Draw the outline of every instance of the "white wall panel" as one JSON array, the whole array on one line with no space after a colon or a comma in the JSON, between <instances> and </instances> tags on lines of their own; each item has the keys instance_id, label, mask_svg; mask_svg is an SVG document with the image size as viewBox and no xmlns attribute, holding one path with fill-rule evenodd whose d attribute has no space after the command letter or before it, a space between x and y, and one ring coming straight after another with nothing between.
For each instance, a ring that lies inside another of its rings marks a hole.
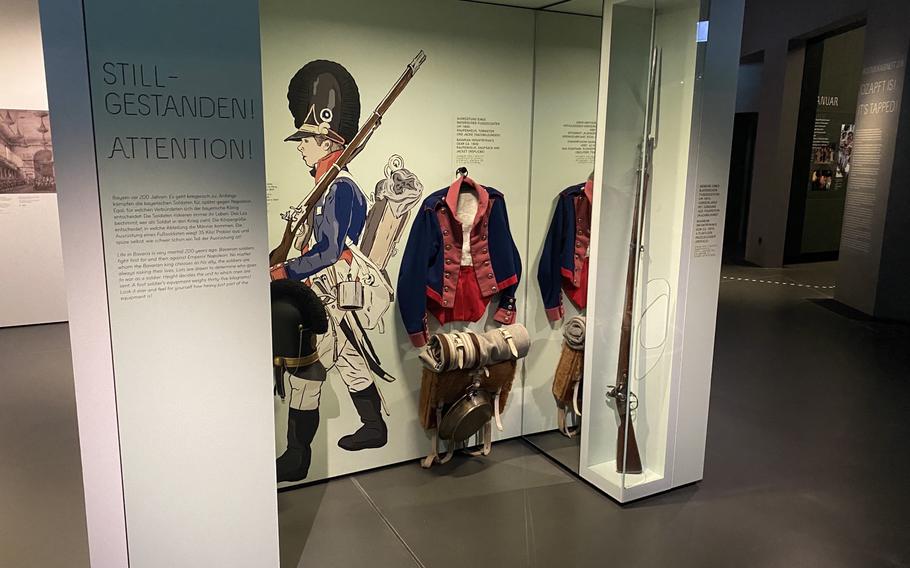
<instances>
[{"instance_id":1,"label":"white wall panel","mask_svg":"<svg viewBox=\"0 0 910 568\"><path fill-rule=\"evenodd\" d=\"M0 278L0 327L63 321L67 320L67 311L56 194L24 194L16 195L0 193L0 264L3 268ZM0 109L44 110L48 108L40 27L38 13L38 0L5 0L2 7L2 32L0 36Z\"/></svg>"}]
</instances>

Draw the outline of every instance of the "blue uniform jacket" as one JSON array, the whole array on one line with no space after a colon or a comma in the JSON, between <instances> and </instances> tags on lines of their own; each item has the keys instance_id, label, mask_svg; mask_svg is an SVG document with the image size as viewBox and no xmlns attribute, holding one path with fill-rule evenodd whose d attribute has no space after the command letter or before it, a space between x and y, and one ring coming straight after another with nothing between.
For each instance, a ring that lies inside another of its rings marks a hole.
<instances>
[{"instance_id":1,"label":"blue uniform jacket","mask_svg":"<svg viewBox=\"0 0 910 568\"><path fill-rule=\"evenodd\" d=\"M586 292L587 282L587 255L590 242L592 182L588 182L568 187L559 194L553 216L545 239L538 269L537 278L548 319L552 321L559 320L563 316L562 297L563 288L569 293L581 288ZM584 308L584 294L578 300L579 308Z\"/></svg>"},{"instance_id":2,"label":"blue uniform jacket","mask_svg":"<svg viewBox=\"0 0 910 568\"><path fill-rule=\"evenodd\" d=\"M317 205L313 221L313 232L315 243L299 257L289 260L286 264L287 275L290 279L303 280L336 263L347 248L345 241L349 237L353 243L358 243L365 224L367 209L365 196L352 178L338 176Z\"/></svg>"},{"instance_id":3,"label":"blue uniform jacket","mask_svg":"<svg viewBox=\"0 0 910 568\"><path fill-rule=\"evenodd\" d=\"M461 179L449 186L429 195L418 209L402 259L397 288L397 301L405 327L413 344L420 347L428 340L426 324L427 300L429 297L440 306L453 307L461 260L463 238L461 224L456 217L458 194ZM503 194L497 190L475 184L480 201L469 239L473 268L483 299L500 293L499 307L494 316L494 320L508 325L515 321L515 296L521 273L521 259L512 238Z\"/></svg>"}]
</instances>

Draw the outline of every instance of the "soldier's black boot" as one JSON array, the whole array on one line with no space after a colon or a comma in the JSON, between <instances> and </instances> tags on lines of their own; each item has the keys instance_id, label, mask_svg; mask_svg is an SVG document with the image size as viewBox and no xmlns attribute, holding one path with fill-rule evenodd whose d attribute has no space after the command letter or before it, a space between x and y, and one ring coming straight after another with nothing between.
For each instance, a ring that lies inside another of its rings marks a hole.
<instances>
[{"instance_id":1,"label":"soldier's black boot","mask_svg":"<svg viewBox=\"0 0 910 568\"><path fill-rule=\"evenodd\" d=\"M277 482L291 482L306 479L311 462L312 453L311 445L319 425L319 410L299 410L291 408L289 412L288 425L288 448L276 461L277 477Z\"/></svg>"},{"instance_id":2,"label":"soldier's black boot","mask_svg":"<svg viewBox=\"0 0 910 568\"><path fill-rule=\"evenodd\" d=\"M358 392L349 393L363 425L355 433L342 437L338 442L338 446L345 450L352 451L383 447L387 442L388 434L386 425L382 417L381 400L379 393L374 383L367 388Z\"/></svg>"}]
</instances>

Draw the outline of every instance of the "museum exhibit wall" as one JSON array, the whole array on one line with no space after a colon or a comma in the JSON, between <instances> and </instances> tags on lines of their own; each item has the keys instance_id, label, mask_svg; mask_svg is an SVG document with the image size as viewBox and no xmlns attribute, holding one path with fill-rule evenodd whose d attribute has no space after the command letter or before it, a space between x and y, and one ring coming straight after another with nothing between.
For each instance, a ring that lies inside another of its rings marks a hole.
<instances>
[{"instance_id":1,"label":"museum exhibit wall","mask_svg":"<svg viewBox=\"0 0 910 568\"><path fill-rule=\"evenodd\" d=\"M791 208L791 216L797 216L803 211L801 219L790 219L789 223L801 223L800 231L788 236L787 257L803 255L836 255L841 243L841 230L851 160L853 133L862 65L862 54L865 37L865 28L858 28L826 39L820 44L821 58L810 67L808 57L805 72L818 78L817 93L803 93L812 108L805 118L806 139L800 141L804 145L801 163L794 164L794 175L791 202L801 198L803 207ZM823 184L817 177L813 185L813 173L827 171L833 173L829 184Z\"/></svg>"},{"instance_id":2,"label":"museum exhibit wall","mask_svg":"<svg viewBox=\"0 0 910 568\"><path fill-rule=\"evenodd\" d=\"M905 188L889 195L888 209L885 222L886 229L883 241L881 267L876 295L876 313L886 318L903 321L910 321L910 305L906 302L905 293L907 288L908 272L907 268L910 264L910 249L906 245L910 235L910 225L906 222L910 217L910 191L905 191L910 185L910 160L895 160L892 171L892 187ZM902 96L901 113L894 153L898 156L910 156L910 90L904 88ZM902 84L907 85L910 78L910 65L906 69Z\"/></svg>"},{"instance_id":3,"label":"museum exhibit wall","mask_svg":"<svg viewBox=\"0 0 910 568\"><path fill-rule=\"evenodd\" d=\"M103 0L42 0L41 11L48 76L48 93L58 142L57 172L61 189L61 226L67 275L74 372L91 565L100 567L279 566L274 458L268 273L262 137L258 2L234 2L227 11L217 2L126 3Z\"/></svg>"},{"instance_id":4,"label":"museum exhibit wall","mask_svg":"<svg viewBox=\"0 0 910 568\"><path fill-rule=\"evenodd\" d=\"M899 36L905 35L908 4L902 0L817 0L794 3L781 0L748 3L743 34L742 55L763 54L762 81L747 243L746 260L767 267L781 266L783 261L787 218L779 213L788 206L804 54L800 42L835 30L866 16L866 44L864 50L864 67L906 57L907 50ZM877 253L872 256L861 254L849 270L841 273L845 288L837 292L843 302L871 313L875 283L865 285L849 282L877 272ZM879 203L884 203L890 183L886 182L881 188ZM884 217L876 214L872 225L877 228ZM871 250L881 248L874 242Z\"/></svg>"},{"instance_id":5,"label":"museum exhibit wall","mask_svg":"<svg viewBox=\"0 0 910 568\"><path fill-rule=\"evenodd\" d=\"M902 115L910 110L903 106L907 60L910 55L910 29L905 24L910 18L910 3L901 2L882 6L867 16L866 41L858 100L852 167L847 187L835 299L856 309L880 318L910 321L910 314L905 306L905 290L910 278L901 254L889 253L888 248L901 247L908 237L907 223L897 215L906 210L902 195L906 193L906 179L898 175L907 154L898 154L898 137L907 135L900 131ZM890 195L896 195L894 212L890 211Z\"/></svg>"},{"instance_id":6,"label":"museum exhibit wall","mask_svg":"<svg viewBox=\"0 0 910 568\"><path fill-rule=\"evenodd\" d=\"M531 172L528 251L525 283L528 291L525 306L525 323L535 341L525 363L523 417L522 431L524 435L555 429L557 425L557 413L552 391L553 377L561 352L563 323L581 311L563 295L564 317L562 321L549 323L536 277L541 253L559 192L569 186L584 182L593 171L602 18L596 17L538 12L536 26L533 138Z\"/></svg>"},{"instance_id":7,"label":"museum exhibit wall","mask_svg":"<svg viewBox=\"0 0 910 568\"><path fill-rule=\"evenodd\" d=\"M397 155L423 185L423 196L451 184L457 167L465 166L474 180L504 192L512 234L522 259L522 276L518 297L518 322L528 326L532 341L529 359L520 366L503 418L504 431L493 433L496 440L556 428L556 408L550 389L562 342L561 324L548 323L536 278L540 253L558 192L585 180L592 171L601 19L595 17L542 12L461 2L438 2L431 11L415 0L398 0L377 5L350 1L337 3L329 12L314 2L265 1L262 5L264 111L270 242L277 245L286 226L280 215L303 198L313 182L294 143L282 142L294 125L287 104L288 79L309 60L326 59L341 63L352 73L360 91L362 121L417 51L423 48L428 60L382 120L382 125L349 170L367 196L387 174L390 158ZM411 459L427 454L431 442L416 420L421 368L403 327L395 304L391 305L380 326L367 333L385 369L396 381L375 380L387 411L388 443L380 448L354 452L341 449L336 442L360 425L341 375L348 370L324 360L330 372L319 401L320 423L313 445L313 461L306 482ZM286 450L289 401L276 398L276 453ZM394 287L399 276L401 256L409 234L410 219L386 268ZM495 300L484 319L467 327L479 330L498 326L491 318ZM463 323L441 326L429 315L430 331L459 330ZM457 19L465 24L453 37L451 22ZM567 317L575 313L566 299Z\"/></svg>"},{"instance_id":8,"label":"museum exhibit wall","mask_svg":"<svg viewBox=\"0 0 910 568\"><path fill-rule=\"evenodd\" d=\"M66 321L67 310L56 193L6 193L0 188L0 263L4 268L0 283L0 327ZM37 0L5 0L3 7L3 32L0 36L0 115L5 119L4 110L46 111L48 107ZM5 122L0 122L0 163L8 159L17 168L24 167L19 156L5 156L9 149L4 134L15 134ZM27 160L34 149L20 148ZM28 129L25 134L35 134Z\"/></svg>"},{"instance_id":9,"label":"museum exhibit wall","mask_svg":"<svg viewBox=\"0 0 910 568\"><path fill-rule=\"evenodd\" d=\"M372 197L376 183L384 179L391 156L398 155L423 185L423 197L453 183L456 167L467 166L471 179L504 192L512 235L522 257L523 271L517 302L520 314L530 300L524 289L534 272L527 253L528 198L534 66L534 11L453 1L435 2L432 8L417 0L394 0L377 4L349 0L334 2L330 8L316 1L269 0L262 3L261 22L265 145L269 209L269 243L276 246L286 225L279 215L301 200L314 183L294 144L282 140L295 129L287 102L288 80L307 62L322 58L340 63L353 75L361 96L361 124L421 48L428 59L386 115L366 149L353 161L349 172L366 195ZM384 447L353 452L341 449L336 442L361 425L340 373L348 371L324 361L330 372L319 401L320 423L312 448L313 460L306 482L416 458L429 452L430 440L416 419L421 367L401 321L395 302L383 316L383 325L367 332L384 368L396 381L375 380L387 410L388 442ZM495 433L496 439L521 435L521 390L517 378L503 416L504 431ZM281 455L287 442L288 403L276 398L276 452ZM410 220L386 269L394 287L398 281L401 256L409 236ZM498 326L491 320L496 301L492 302L486 317L468 327L475 329ZM434 317L428 316L431 334L437 327ZM448 324L445 329L461 329L463 324Z\"/></svg>"}]
</instances>

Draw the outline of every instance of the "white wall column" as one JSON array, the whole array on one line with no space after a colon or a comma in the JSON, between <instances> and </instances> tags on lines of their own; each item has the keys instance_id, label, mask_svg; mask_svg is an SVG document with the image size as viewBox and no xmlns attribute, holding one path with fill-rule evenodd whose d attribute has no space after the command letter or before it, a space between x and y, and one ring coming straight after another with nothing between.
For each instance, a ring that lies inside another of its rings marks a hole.
<instances>
[{"instance_id":1,"label":"white wall column","mask_svg":"<svg viewBox=\"0 0 910 568\"><path fill-rule=\"evenodd\" d=\"M41 15L57 156L57 168L90 553L93 568L228 567L278 567L278 550L262 128L258 4L253 0L224 4L217 1L125 3L114 0L41 0ZM215 114L185 108L214 101ZM180 113L167 109L173 96ZM190 144L194 154L179 150Z\"/></svg>"}]
</instances>

